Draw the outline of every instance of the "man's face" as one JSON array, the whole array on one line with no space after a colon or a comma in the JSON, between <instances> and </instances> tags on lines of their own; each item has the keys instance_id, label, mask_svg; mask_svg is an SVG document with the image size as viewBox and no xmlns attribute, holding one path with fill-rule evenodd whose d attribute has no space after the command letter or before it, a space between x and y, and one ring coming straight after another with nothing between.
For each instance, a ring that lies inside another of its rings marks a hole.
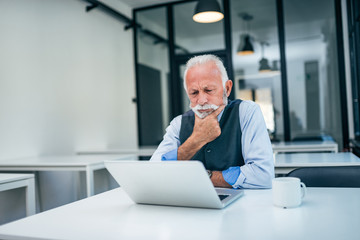
<instances>
[{"instance_id":1,"label":"man's face","mask_svg":"<svg viewBox=\"0 0 360 240\"><path fill-rule=\"evenodd\" d=\"M190 100L190 106L195 113L201 118L205 117L215 110L221 105L225 105L231 90L232 84L230 80L225 83L225 90L222 84L221 74L218 68L214 62L210 62L200 65L196 65L188 70L187 75L186 81L187 93Z\"/></svg>"}]
</instances>

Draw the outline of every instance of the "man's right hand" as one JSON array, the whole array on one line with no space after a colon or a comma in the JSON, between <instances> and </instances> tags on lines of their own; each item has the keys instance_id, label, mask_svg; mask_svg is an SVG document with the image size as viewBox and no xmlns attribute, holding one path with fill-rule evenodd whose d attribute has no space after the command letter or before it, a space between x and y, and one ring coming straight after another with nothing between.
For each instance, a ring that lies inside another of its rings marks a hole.
<instances>
[{"instance_id":1,"label":"man's right hand","mask_svg":"<svg viewBox=\"0 0 360 240\"><path fill-rule=\"evenodd\" d=\"M217 117L221 112L224 109L225 105L221 105L219 108L201 120L195 113L195 121L194 125L193 132L189 138L178 148L178 160L188 160L192 158L204 145L216 139L221 133L220 126Z\"/></svg>"},{"instance_id":2,"label":"man's right hand","mask_svg":"<svg viewBox=\"0 0 360 240\"><path fill-rule=\"evenodd\" d=\"M195 121L192 136L197 142L202 143L202 145L204 145L216 139L221 134L221 130L217 117L225 107L226 106L222 105L219 108L204 118L203 119L199 117L195 114Z\"/></svg>"}]
</instances>

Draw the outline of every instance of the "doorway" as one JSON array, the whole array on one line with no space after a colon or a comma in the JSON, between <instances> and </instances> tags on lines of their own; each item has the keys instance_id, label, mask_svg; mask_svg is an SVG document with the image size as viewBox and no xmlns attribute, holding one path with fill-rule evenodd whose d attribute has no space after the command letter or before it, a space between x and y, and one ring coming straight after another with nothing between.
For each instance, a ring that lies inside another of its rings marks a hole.
<instances>
[{"instance_id":1,"label":"doorway","mask_svg":"<svg viewBox=\"0 0 360 240\"><path fill-rule=\"evenodd\" d=\"M156 69L142 64L138 64L138 93L139 125L139 140L140 146L153 146L158 145L161 141L163 136L162 105L161 88L161 84L160 71Z\"/></svg>"}]
</instances>

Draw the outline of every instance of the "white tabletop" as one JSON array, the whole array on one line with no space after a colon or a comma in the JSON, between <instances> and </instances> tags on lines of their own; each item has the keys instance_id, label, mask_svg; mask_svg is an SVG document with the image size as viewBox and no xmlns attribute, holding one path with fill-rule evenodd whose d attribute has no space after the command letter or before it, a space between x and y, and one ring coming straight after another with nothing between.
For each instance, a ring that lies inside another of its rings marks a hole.
<instances>
[{"instance_id":1,"label":"white tabletop","mask_svg":"<svg viewBox=\"0 0 360 240\"><path fill-rule=\"evenodd\" d=\"M21 174L15 173L17 174L5 173L0 173L0 184L5 183L17 181L22 180L31 179L29 178L34 178L34 175L32 174Z\"/></svg>"},{"instance_id":2,"label":"white tabletop","mask_svg":"<svg viewBox=\"0 0 360 240\"><path fill-rule=\"evenodd\" d=\"M147 147L136 148L120 149L84 149L77 151L77 154L83 155L96 154L135 154L138 156L150 156L154 153L157 148L157 146L151 146Z\"/></svg>"},{"instance_id":3,"label":"white tabletop","mask_svg":"<svg viewBox=\"0 0 360 240\"><path fill-rule=\"evenodd\" d=\"M271 240L292 239L337 239L358 240L360 235L360 189L354 188L308 188L308 193L301 207L290 209L277 208L272 205L272 190L246 190L244 196L226 208L221 210L141 205L134 204L120 188L86 199L20 220L0 227L0 238L13 239L165 239L263 239Z\"/></svg>"},{"instance_id":4,"label":"white tabletop","mask_svg":"<svg viewBox=\"0 0 360 240\"><path fill-rule=\"evenodd\" d=\"M352 153L348 152L341 152L339 153L283 153L274 155L275 163L275 167L308 167L329 166L353 166L360 165L360 160L357 156Z\"/></svg>"},{"instance_id":5,"label":"white tabletop","mask_svg":"<svg viewBox=\"0 0 360 240\"><path fill-rule=\"evenodd\" d=\"M338 144L334 141L329 140L325 141L304 141L282 142L272 143L272 147L274 152L320 152L324 151L337 152L338 150Z\"/></svg>"},{"instance_id":6,"label":"white tabletop","mask_svg":"<svg viewBox=\"0 0 360 240\"><path fill-rule=\"evenodd\" d=\"M321 167L330 166L334 167L339 166L360 166L360 160L357 156L352 153L347 152L329 153L318 153L312 152L314 153L282 153L274 154L275 168L275 174L287 174L293 170L297 168L304 167Z\"/></svg>"},{"instance_id":7,"label":"white tabletop","mask_svg":"<svg viewBox=\"0 0 360 240\"><path fill-rule=\"evenodd\" d=\"M72 155L50 156L31 157L25 158L14 159L4 160L0 160L0 171L86 171L86 186L87 196L91 196L94 195L94 170L104 169L105 167L104 161L109 160L137 160L137 156L133 154L116 154L112 155L108 154L103 154L101 155ZM40 187L39 182L37 187Z\"/></svg>"},{"instance_id":8,"label":"white tabletop","mask_svg":"<svg viewBox=\"0 0 360 240\"><path fill-rule=\"evenodd\" d=\"M282 141L273 143L273 146L279 147L286 146L298 147L309 146L309 147L314 146L322 146L338 144L334 141L330 140L325 140L327 141L296 141L286 142Z\"/></svg>"},{"instance_id":9,"label":"white tabletop","mask_svg":"<svg viewBox=\"0 0 360 240\"><path fill-rule=\"evenodd\" d=\"M101 163L106 160L115 160L120 159L124 160L126 159L130 160L134 160L135 156L131 154L116 154L112 155L106 154L101 155L70 155L48 156L33 157L14 159L0 160L0 171L2 167L55 167L70 166L74 167L78 166L81 167L85 167L89 165Z\"/></svg>"}]
</instances>

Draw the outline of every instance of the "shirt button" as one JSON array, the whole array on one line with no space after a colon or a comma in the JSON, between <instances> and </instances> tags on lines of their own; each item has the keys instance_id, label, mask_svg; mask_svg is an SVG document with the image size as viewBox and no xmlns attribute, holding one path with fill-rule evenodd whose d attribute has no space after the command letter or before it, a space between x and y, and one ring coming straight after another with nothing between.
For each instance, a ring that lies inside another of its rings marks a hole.
<instances>
[{"instance_id":1,"label":"shirt button","mask_svg":"<svg viewBox=\"0 0 360 240\"><path fill-rule=\"evenodd\" d=\"M205 152L210 153L211 151L211 149L207 149L207 151Z\"/></svg>"}]
</instances>

